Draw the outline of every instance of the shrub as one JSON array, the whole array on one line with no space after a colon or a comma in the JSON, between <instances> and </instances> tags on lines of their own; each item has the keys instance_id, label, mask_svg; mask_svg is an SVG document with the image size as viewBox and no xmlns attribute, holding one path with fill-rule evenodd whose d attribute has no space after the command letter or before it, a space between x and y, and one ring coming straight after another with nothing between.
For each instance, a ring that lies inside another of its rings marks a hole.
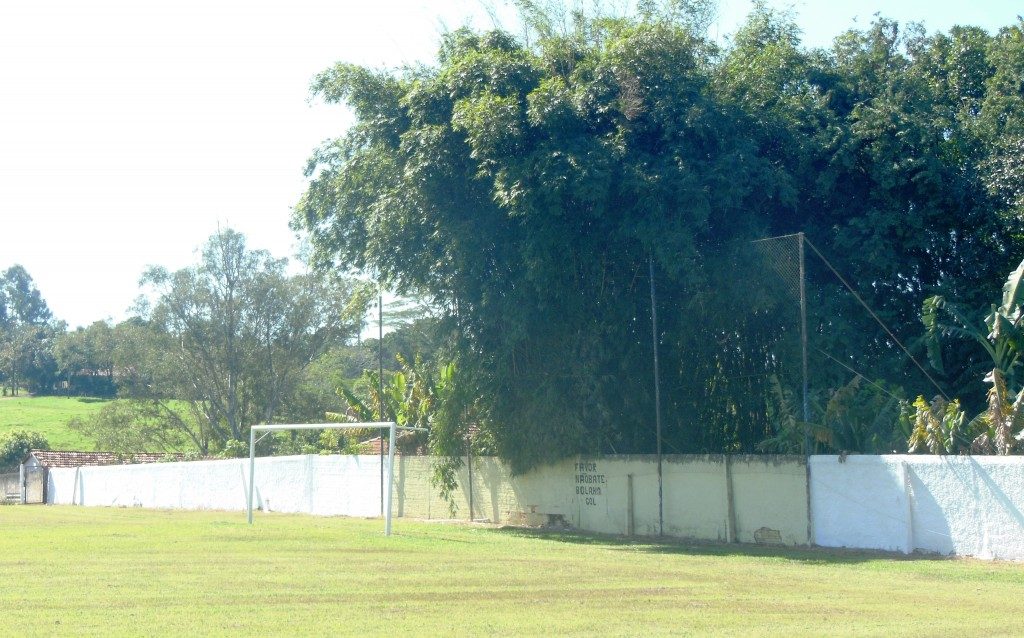
<instances>
[{"instance_id":1,"label":"shrub","mask_svg":"<svg viewBox=\"0 0 1024 638\"><path fill-rule=\"evenodd\" d=\"M7 470L18 466L31 449L49 450L49 443L43 434L24 430L15 430L0 434L0 471Z\"/></svg>"}]
</instances>

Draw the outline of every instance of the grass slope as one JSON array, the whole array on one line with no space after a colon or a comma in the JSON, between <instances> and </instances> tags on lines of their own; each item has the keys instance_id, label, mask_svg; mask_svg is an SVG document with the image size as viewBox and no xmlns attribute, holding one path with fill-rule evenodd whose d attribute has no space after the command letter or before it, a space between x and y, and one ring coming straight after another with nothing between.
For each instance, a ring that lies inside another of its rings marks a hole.
<instances>
[{"instance_id":1,"label":"grass slope","mask_svg":"<svg viewBox=\"0 0 1024 638\"><path fill-rule=\"evenodd\" d=\"M242 513L149 511L137 509L0 506L0 602L4 625L32 635L333 635L337 634L408 635L904 635L909 636L1018 634L1024 613L1024 564L932 559L904 560L875 555L735 547L644 544L572 535L396 521L396 536L384 538L381 521L264 514L249 528Z\"/></svg>"},{"instance_id":2,"label":"grass slope","mask_svg":"<svg viewBox=\"0 0 1024 638\"><path fill-rule=\"evenodd\" d=\"M52 449L90 451L94 449L94 441L67 427L67 423L74 417L85 417L99 410L108 400L79 397L30 397L20 396L14 397L0 398L0 432L15 430L28 430L43 434L47 439Z\"/></svg>"}]
</instances>

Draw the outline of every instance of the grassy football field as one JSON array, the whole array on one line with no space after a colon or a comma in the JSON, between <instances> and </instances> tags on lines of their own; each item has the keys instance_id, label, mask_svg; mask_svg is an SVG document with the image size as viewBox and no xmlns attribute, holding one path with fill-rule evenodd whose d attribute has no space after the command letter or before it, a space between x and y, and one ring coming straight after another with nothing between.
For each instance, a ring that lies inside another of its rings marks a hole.
<instances>
[{"instance_id":1,"label":"grassy football field","mask_svg":"<svg viewBox=\"0 0 1024 638\"><path fill-rule=\"evenodd\" d=\"M392 538L383 537L381 520L261 514L250 528L242 512L193 512L47 506L0 506L0 614L2 626L24 635L452 635L958 635L1020 635L1024 613L1024 564L926 558L907 559L875 554L712 545L641 543L576 535L396 520Z\"/></svg>"}]
</instances>

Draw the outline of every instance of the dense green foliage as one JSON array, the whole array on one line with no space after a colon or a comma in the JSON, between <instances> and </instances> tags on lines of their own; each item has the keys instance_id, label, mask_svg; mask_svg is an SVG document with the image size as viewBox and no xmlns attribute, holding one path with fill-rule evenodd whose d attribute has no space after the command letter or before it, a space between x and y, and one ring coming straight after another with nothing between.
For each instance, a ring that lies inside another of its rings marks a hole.
<instances>
[{"instance_id":1,"label":"dense green foliage","mask_svg":"<svg viewBox=\"0 0 1024 638\"><path fill-rule=\"evenodd\" d=\"M53 344L53 355L61 380L63 393L70 395L113 397L116 393L115 376L115 354L119 338L124 332L117 330L105 321L97 321L85 328L81 327L58 335Z\"/></svg>"},{"instance_id":2,"label":"dense green foliage","mask_svg":"<svg viewBox=\"0 0 1024 638\"><path fill-rule=\"evenodd\" d=\"M49 389L53 385L57 371L52 352L54 340L65 330L63 324L55 320L28 272L21 265L13 265L0 275L0 395L17 395L23 387L32 392Z\"/></svg>"},{"instance_id":3,"label":"dense green foliage","mask_svg":"<svg viewBox=\"0 0 1024 638\"><path fill-rule=\"evenodd\" d=\"M129 399L118 399L106 403L95 413L71 418L67 424L68 428L94 442L95 449L126 455L141 451L156 452L173 452L185 450L208 452L209 446L203 451L196 442L189 439L188 433L202 430L188 402Z\"/></svg>"},{"instance_id":4,"label":"dense green foliage","mask_svg":"<svg viewBox=\"0 0 1024 638\"><path fill-rule=\"evenodd\" d=\"M355 283L345 278L285 274L285 261L274 259L265 251L247 249L243 235L227 229L212 236L202 249L199 264L172 273L158 267L151 268L142 278L150 300L139 308L139 316L113 329L114 367L119 390L130 400L108 404L99 414L77 426L111 450L128 452L139 449L176 449L185 443L204 454L223 449L230 441L242 441L253 423L300 422L322 417L323 407L309 404L299 390L308 366L329 348L352 336L364 311L349 307Z\"/></svg>"},{"instance_id":5,"label":"dense green foliage","mask_svg":"<svg viewBox=\"0 0 1024 638\"><path fill-rule=\"evenodd\" d=\"M18 466L24 459L30 450L49 450L49 444L46 438L41 434L24 430L12 430L5 432L0 432L0 471L7 471Z\"/></svg>"},{"instance_id":6,"label":"dense green foliage","mask_svg":"<svg viewBox=\"0 0 1024 638\"><path fill-rule=\"evenodd\" d=\"M382 363L388 382L404 352L412 360L436 351L436 324L422 307L405 303L386 308L388 332L380 349L376 340L357 340L367 305L377 296L376 288L349 278L314 273L288 274L285 261L247 247L243 235L227 229L209 238L197 265L174 272L153 266L143 275L144 294L134 316L115 325L102 321L70 331L53 319L27 272L15 266L0 277L0 378L11 391L27 386L34 396L5 398L0 415L0 431L22 428L45 433L59 449L99 449L127 454L140 451L181 451L232 456L246 451L247 428L254 423L323 421L326 412L342 409L346 402L335 390ZM260 453L288 453L349 450L353 442L318 438L314 435L268 438ZM46 396L55 394L87 395L101 399ZM355 383L356 391L365 396L366 386Z\"/></svg>"},{"instance_id":7,"label":"dense green foliage","mask_svg":"<svg viewBox=\"0 0 1024 638\"><path fill-rule=\"evenodd\" d=\"M992 35L970 26L932 35L878 18L866 30L843 33L828 50L805 50L791 19L759 6L725 49L704 38L694 3L645 3L636 18L576 17L564 29L535 9L525 12L530 38L462 29L445 35L435 65L390 73L340 63L316 78L313 93L352 108L358 121L344 136L318 150L308 164L309 188L296 209L295 224L308 231L323 263L370 270L399 290L424 294L440 308L462 384L475 388L500 453L518 469L576 452L653 452L654 446L649 260L654 262L667 452L749 452L778 433L767 409L774 379L798 386L792 299L764 274L768 269L749 241L803 230L823 249L903 342L912 344L921 333L917 310L925 294L942 293L974 305L988 298L1022 251L1020 146L1024 123L1024 23ZM811 342L844 365L917 391L929 389L928 381L819 262L808 263ZM949 359L944 389L980 406L985 390L972 373L982 354L964 350ZM851 381L849 369L817 356L811 386L822 406ZM891 436L857 436L867 448L889 444Z\"/></svg>"},{"instance_id":8,"label":"dense green foliage","mask_svg":"<svg viewBox=\"0 0 1024 638\"><path fill-rule=\"evenodd\" d=\"M336 422L368 422L393 420L400 425L421 428L430 432L402 432L395 447L403 453L430 452L438 457L434 464L434 481L454 512L454 504L450 497L457 486L457 472L462 466L464 458L470 454L494 454L489 438L471 432L471 426L480 423L479 398L459 382L455 363L427 362L419 353L410 361L397 354L399 369L382 379L378 371L365 370L362 381L363 397L345 382L338 386L338 392L348 406L344 413L327 413L328 420Z\"/></svg>"},{"instance_id":9,"label":"dense green foliage","mask_svg":"<svg viewBox=\"0 0 1024 638\"><path fill-rule=\"evenodd\" d=\"M308 166L309 188L295 212L295 226L309 232L325 275L288 275L283 261L247 248L242 236L229 230L211 237L198 264L173 273L156 266L143 276L149 301L119 326L102 321L70 332L53 317L24 267L14 266L0 274L0 386L5 394L20 391L128 398L79 423L70 436L121 451L188 448L234 455L251 423L316 421L349 405L376 411L379 356L387 395L399 407L427 381L430 409L417 417L433 429L430 449L457 466L471 423L481 426L477 447L501 454L517 470L577 452L654 452L653 340L659 351L665 452L884 452L914 450L1013 451L1023 417L1015 315L986 325L987 304L1024 250L1024 21L993 34L967 26L936 34L882 19L839 36L827 50L806 50L790 17L759 5L725 47L705 38L709 2L642 2L632 17L555 13L521 2L527 34L459 30L445 35L435 64L390 72L340 64L315 79L313 93L353 108L358 121L347 134L316 151ZM799 242L791 238L753 244L753 239L804 232L920 361L930 347L937 388L811 251L806 257L810 351L809 424L802 415L796 276ZM379 291L335 274L358 268L386 286L425 301L428 312L385 311L404 324L382 339L358 342L361 318ZM266 440L279 451L348 450L353 441L314 433ZM936 334L970 336L938 356ZM906 405L900 419L900 400L918 395L947 397ZM917 312L929 297L924 336ZM658 313L658 335L652 335L651 304Z\"/></svg>"},{"instance_id":10,"label":"dense green foliage","mask_svg":"<svg viewBox=\"0 0 1024 638\"><path fill-rule=\"evenodd\" d=\"M985 410L969 421L956 400L947 404L939 397L929 404L920 396L914 404L914 427L910 442L910 451L924 447L935 453L969 452L987 454L1009 454L1020 448L1024 438L1024 363L1021 359L1024 349L1024 260L1008 276L1003 288L1000 303L991 305L987 311L978 312L938 295L925 299L922 314L930 356L936 369L943 369L943 344L941 338L967 340L979 344L990 359L991 369L983 379L989 386Z\"/></svg>"}]
</instances>

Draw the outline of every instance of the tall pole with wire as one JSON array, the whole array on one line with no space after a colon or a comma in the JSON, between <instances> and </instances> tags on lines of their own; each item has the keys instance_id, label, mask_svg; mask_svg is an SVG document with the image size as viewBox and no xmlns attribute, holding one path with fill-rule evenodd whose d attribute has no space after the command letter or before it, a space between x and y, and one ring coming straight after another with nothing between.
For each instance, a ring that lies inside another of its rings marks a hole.
<instances>
[{"instance_id":1,"label":"tall pole with wire","mask_svg":"<svg viewBox=\"0 0 1024 638\"><path fill-rule=\"evenodd\" d=\"M810 456L811 452L810 419L808 389L808 344L805 283L805 253L804 244L805 240L804 233L800 231L797 235L799 246L799 290L801 333L802 379L802 411L805 431L804 444L805 455Z\"/></svg>"},{"instance_id":2,"label":"tall pole with wire","mask_svg":"<svg viewBox=\"0 0 1024 638\"><path fill-rule=\"evenodd\" d=\"M653 364L655 400L656 434L657 475L658 487L659 536L663 536L663 523L664 519L663 506L663 478L662 455L662 424L660 402L660 385L659 362L658 333L654 276L653 252L649 257L650 310L652 325Z\"/></svg>"}]
</instances>

